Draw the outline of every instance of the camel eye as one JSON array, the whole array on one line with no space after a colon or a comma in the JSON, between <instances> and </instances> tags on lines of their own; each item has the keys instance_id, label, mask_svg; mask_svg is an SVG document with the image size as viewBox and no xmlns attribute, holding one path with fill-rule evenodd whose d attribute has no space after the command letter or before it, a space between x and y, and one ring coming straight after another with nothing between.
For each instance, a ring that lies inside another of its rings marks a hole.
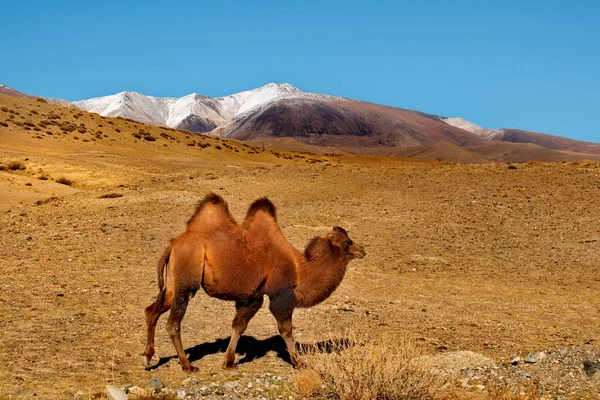
<instances>
[{"instance_id":1,"label":"camel eye","mask_svg":"<svg viewBox=\"0 0 600 400\"><path fill-rule=\"evenodd\" d=\"M347 241L343 244L347 247L351 246L353 244L352 240L349 240Z\"/></svg>"}]
</instances>

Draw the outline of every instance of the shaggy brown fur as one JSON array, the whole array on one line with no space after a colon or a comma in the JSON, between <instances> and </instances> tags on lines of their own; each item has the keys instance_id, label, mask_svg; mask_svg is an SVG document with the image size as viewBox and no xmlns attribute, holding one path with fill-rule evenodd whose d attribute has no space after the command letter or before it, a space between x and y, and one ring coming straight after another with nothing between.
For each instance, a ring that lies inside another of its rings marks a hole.
<instances>
[{"instance_id":1,"label":"shaggy brown fur","mask_svg":"<svg viewBox=\"0 0 600 400\"><path fill-rule=\"evenodd\" d=\"M146 308L147 334L147 346L142 356L142 360L147 369L154 354L154 339L156 324L160 315L171 309L166 327L184 370L197 371L185 355L180 334L180 325L190 297L202 287L209 296L225 300L235 301L236 315L233 322L231 339L225 355L224 367L232 367L235 363L235 347L249 322L262 306L264 294L270 298L270 310L277 320L279 332L284 339L293 362L295 363L295 350L292 332L292 314L295 307L310 307L326 299L337 288L344 276L347 265L353 258L361 258L366 255L361 245L353 242L343 228L335 227L323 236L312 239L303 253L289 245L277 223L275 207L268 198L260 198L251 205L243 222L239 225L230 214L227 204L220 196L211 193L198 203L195 214L188 220L186 231L172 240L160 259L157 267L159 292L156 301Z\"/></svg>"}]
</instances>

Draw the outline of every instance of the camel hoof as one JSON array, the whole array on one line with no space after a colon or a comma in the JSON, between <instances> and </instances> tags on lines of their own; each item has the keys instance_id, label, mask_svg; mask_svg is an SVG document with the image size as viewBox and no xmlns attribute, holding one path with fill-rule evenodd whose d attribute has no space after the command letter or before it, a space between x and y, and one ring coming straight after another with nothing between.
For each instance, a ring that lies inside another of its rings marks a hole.
<instances>
[{"instance_id":1,"label":"camel hoof","mask_svg":"<svg viewBox=\"0 0 600 400\"><path fill-rule=\"evenodd\" d=\"M150 360L144 355L142 355L141 358L142 363L144 367L146 370L150 368Z\"/></svg>"},{"instance_id":2,"label":"camel hoof","mask_svg":"<svg viewBox=\"0 0 600 400\"><path fill-rule=\"evenodd\" d=\"M187 368L183 368L183 370L189 373L195 373L199 371L199 368L196 367L192 365L191 365Z\"/></svg>"},{"instance_id":3,"label":"camel hoof","mask_svg":"<svg viewBox=\"0 0 600 400\"><path fill-rule=\"evenodd\" d=\"M224 362L222 366L223 369L228 370L236 369L239 366L235 363L232 363Z\"/></svg>"}]
</instances>

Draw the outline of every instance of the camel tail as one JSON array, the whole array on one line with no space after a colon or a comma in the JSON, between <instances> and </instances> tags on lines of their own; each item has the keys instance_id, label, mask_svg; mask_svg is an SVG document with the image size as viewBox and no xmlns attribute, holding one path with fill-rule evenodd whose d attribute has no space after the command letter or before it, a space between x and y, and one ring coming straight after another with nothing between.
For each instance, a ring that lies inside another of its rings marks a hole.
<instances>
[{"instance_id":1,"label":"camel tail","mask_svg":"<svg viewBox=\"0 0 600 400\"><path fill-rule=\"evenodd\" d=\"M171 243L165 250L162 255L158 262L157 266L158 284L159 291L163 291L164 287L164 272L169 260L172 249Z\"/></svg>"}]
</instances>

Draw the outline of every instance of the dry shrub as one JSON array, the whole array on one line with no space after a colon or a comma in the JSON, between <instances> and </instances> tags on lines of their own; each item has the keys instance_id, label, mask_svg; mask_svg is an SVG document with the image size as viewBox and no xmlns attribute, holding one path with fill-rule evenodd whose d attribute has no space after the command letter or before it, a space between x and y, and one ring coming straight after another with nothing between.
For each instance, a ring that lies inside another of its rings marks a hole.
<instances>
[{"instance_id":1,"label":"dry shrub","mask_svg":"<svg viewBox=\"0 0 600 400\"><path fill-rule=\"evenodd\" d=\"M300 356L300 360L307 370L315 372L311 378L310 372L303 372L296 375L296 382L301 393L312 397L335 398L351 400L374 399L435 399L445 381L440 375L433 372L425 359L422 350L415 341L407 337L384 336L375 338L362 334L351 333L346 335L345 339L333 343L323 352L316 349L308 349ZM315 376L323 383L315 383Z\"/></svg>"},{"instance_id":2,"label":"dry shrub","mask_svg":"<svg viewBox=\"0 0 600 400\"><path fill-rule=\"evenodd\" d=\"M12 161L8 163L7 168L8 169L13 171L18 170L25 170L26 168L26 166L22 163L18 161Z\"/></svg>"},{"instance_id":3,"label":"dry shrub","mask_svg":"<svg viewBox=\"0 0 600 400\"><path fill-rule=\"evenodd\" d=\"M65 177L61 177L54 180L58 183L70 186L73 184L73 181Z\"/></svg>"},{"instance_id":4,"label":"dry shrub","mask_svg":"<svg viewBox=\"0 0 600 400\"><path fill-rule=\"evenodd\" d=\"M118 198L123 197L123 195L119 193L106 193L108 194L103 194L98 197L99 198Z\"/></svg>"},{"instance_id":5,"label":"dry shrub","mask_svg":"<svg viewBox=\"0 0 600 400\"><path fill-rule=\"evenodd\" d=\"M50 198L41 199L43 200L38 200L35 204L39 206L40 205L46 204L52 202L56 200L58 200L58 198L54 197L48 197Z\"/></svg>"},{"instance_id":6,"label":"dry shrub","mask_svg":"<svg viewBox=\"0 0 600 400\"><path fill-rule=\"evenodd\" d=\"M317 392L323 383L320 377L314 370L310 369L305 369L298 371L295 375L295 380L299 394L302 396L308 396L312 394Z\"/></svg>"}]
</instances>

